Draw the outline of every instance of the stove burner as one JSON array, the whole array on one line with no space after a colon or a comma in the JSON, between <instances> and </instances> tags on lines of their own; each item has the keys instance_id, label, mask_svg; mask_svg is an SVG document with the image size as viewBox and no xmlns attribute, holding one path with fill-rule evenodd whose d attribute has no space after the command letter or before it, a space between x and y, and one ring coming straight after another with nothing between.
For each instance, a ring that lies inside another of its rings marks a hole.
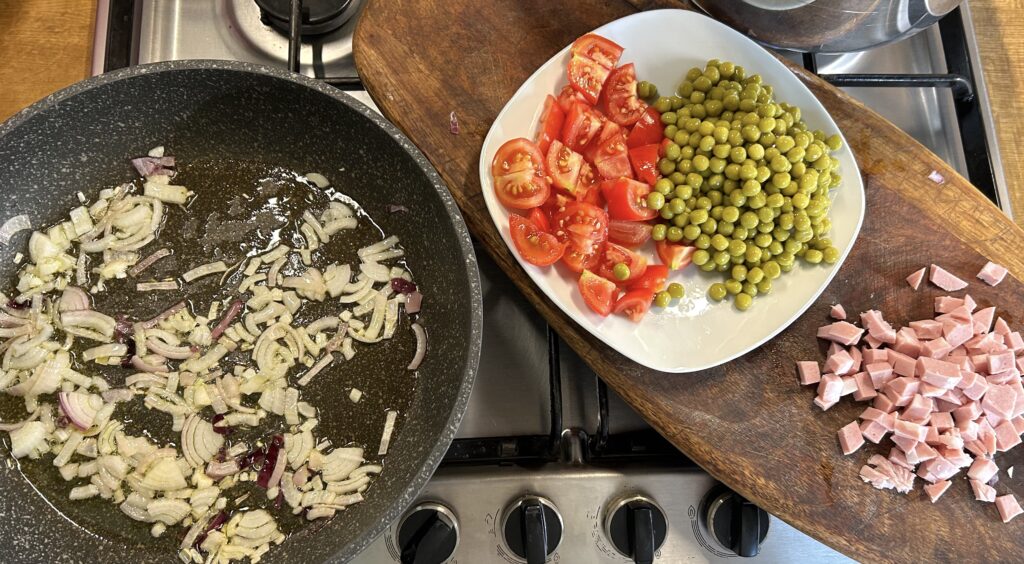
<instances>
[{"instance_id":1,"label":"stove burner","mask_svg":"<svg viewBox=\"0 0 1024 564\"><path fill-rule=\"evenodd\" d=\"M302 0L302 35L307 36L321 35L334 31L340 27L353 16L358 3L351 0ZM254 0L260 9L262 22L285 33L289 33L289 21L291 9L291 0Z\"/></svg>"}]
</instances>

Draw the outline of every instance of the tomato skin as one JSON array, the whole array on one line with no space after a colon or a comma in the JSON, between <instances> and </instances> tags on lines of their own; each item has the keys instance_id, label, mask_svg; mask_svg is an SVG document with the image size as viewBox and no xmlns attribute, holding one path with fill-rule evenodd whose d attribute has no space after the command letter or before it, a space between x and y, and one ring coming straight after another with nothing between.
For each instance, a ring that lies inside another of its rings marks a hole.
<instances>
[{"instance_id":1,"label":"tomato skin","mask_svg":"<svg viewBox=\"0 0 1024 564\"><path fill-rule=\"evenodd\" d=\"M552 141L558 139L561 133L565 118L565 114L558 101L554 96L548 95L545 101L544 108L541 115L537 136L537 145L540 151L546 154Z\"/></svg>"},{"instance_id":2,"label":"tomato skin","mask_svg":"<svg viewBox=\"0 0 1024 564\"><path fill-rule=\"evenodd\" d=\"M552 226L554 235L568 244L562 261L571 269L577 272L595 267L601 257L601 253L608 234L608 215L602 208L583 202L570 201L553 217Z\"/></svg>"},{"instance_id":3,"label":"tomato skin","mask_svg":"<svg viewBox=\"0 0 1024 564\"><path fill-rule=\"evenodd\" d=\"M610 73L609 69L602 66L590 58L580 55L573 55L567 68L567 76L569 83L576 91L580 93L589 104L593 105L597 104L602 89Z\"/></svg>"},{"instance_id":4,"label":"tomato skin","mask_svg":"<svg viewBox=\"0 0 1024 564\"><path fill-rule=\"evenodd\" d=\"M624 126L630 126L636 123L645 113L648 106L645 102L639 99L637 95L637 83L634 65L630 63L611 71L603 87L603 96L606 106L607 117L618 124Z\"/></svg>"},{"instance_id":5,"label":"tomato skin","mask_svg":"<svg viewBox=\"0 0 1024 564\"><path fill-rule=\"evenodd\" d=\"M515 209L528 209L538 206L546 200L551 192L544 166L544 160L538 147L530 140L523 138L516 138L508 141L499 148L492 162L491 170L494 180L496 196L505 207Z\"/></svg>"},{"instance_id":6,"label":"tomato skin","mask_svg":"<svg viewBox=\"0 0 1024 564\"><path fill-rule=\"evenodd\" d=\"M631 282L643 276L648 266L648 261L644 256L614 243L608 242L605 246L603 257L599 264L597 273L601 276L614 282L619 285L627 285ZM629 277L621 281L616 278L613 271L614 266L619 263L626 264L630 272Z\"/></svg>"},{"instance_id":7,"label":"tomato skin","mask_svg":"<svg viewBox=\"0 0 1024 564\"><path fill-rule=\"evenodd\" d=\"M614 283L601 277L584 268L578 281L578 286L584 301L592 311L602 316L608 316L611 312L618 290Z\"/></svg>"},{"instance_id":8,"label":"tomato skin","mask_svg":"<svg viewBox=\"0 0 1024 564\"><path fill-rule=\"evenodd\" d=\"M523 260L537 266L549 266L562 258L565 248L565 243L561 242L553 235L540 230L535 224L528 219L513 213L510 217L510 231L515 248Z\"/></svg>"},{"instance_id":9,"label":"tomato skin","mask_svg":"<svg viewBox=\"0 0 1024 564\"><path fill-rule=\"evenodd\" d=\"M631 290L622 295L615 303L613 309L614 313L627 316L632 322L640 322L650 308L653 301L655 292L648 289Z\"/></svg>"},{"instance_id":10,"label":"tomato skin","mask_svg":"<svg viewBox=\"0 0 1024 564\"><path fill-rule=\"evenodd\" d=\"M658 215L656 211L646 207L646 196L652 190L649 185L627 178L619 178L618 180L602 182L602 190L608 203L609 218L630 221L644 221L652 219Z\"/></svg>"},{"instance_id":11,"label":"tomato skin","mask_svg":"<svg viewBox=\"0 0 1024 564\"><path fill-rule=\"evenodd\" d=\"M651 237L652 227L649 223L632 221L616 220L609 220L609 241L626 247L633 248L640 246L647 242Z\"/></svg>"},{"instance_id":12,"label":"tomato skin","mask_svg":"<svg viewBox=\"0 0 1024 564\"><path fill-rule=\"evenodd\" d=\"M614 68L622 54L623 48L617 44L608 39L596 34L591 33L579 37L573 44L570 50L572 55L579 55L592 59L600 65L608 69Z\"/></svg>"},{"instance_id":13,"label":"tomato skin","mask_svg":"<svg viewBox=\"0 0 1024 564\"><path fill-rule=\"evenodd\" d=\"M575 187L573 192L576 200L591 204L603 209L605 204L599 188L600 178L593 169L589 163L584 162L581 167L580 173Z\"/></svg>"},{"instance_id":14,"label":"tomato skin","mask_svg":"<svg viewBox=\"0 0 1024 564\"><path fill-rule=\"evenodd\" d=\"M566 85L560 92L557 98L558 104L563 113L567 115L571 110L573 106L578 102L586 102L585 98L581 95L570 85Z\"/></svg>"},{"instance_id":15,"label":"tomato skin","mask_svg":"<svg viewBox=\"0 0 1024 564\"><path fill-rule=\"evenodd\" d=\"M599 132L591 142L586 146L582 152L585 159L590 163L594 163L601 147L606 141L622 133L622 127L609 120L604 122Z\"/></svg>"},{"instance_id":16,"label":"tomato skin","mask_svg":"<svg viewBox=\"0 0 1024 564\"><path fill-rule=\"evenodd\" d=\"M553 140L547 154L547 172L554 186L572 194L575 189L583 161L583 157L557 140Z\"/></svg>"},{"instance_id":17,"label":"tomato skin","mask_svg":"<svg viewBox=\"0 0 1024 564\"><path fill-rule=\"evenodd\" d=\"M684 245L663 240L656 242L656 249L658 256L662 263L672 270L679 270L684 268L690 264L692 260L692 255L696 251L696 247Z\"/></svg>"},{"instance_id":18,"label":"tomato skin","mask_svg":"<svg viewBox=\"0 0 1024 564\"><path fill-rule=\"evenodd\" d=\"M529 212L527 219L535 225L539 229L547 233L551 233L551 228L549 216L541 207L535 207Z\"/></svg>"},{"instance_id":19,"label":"tomato skin","mask_svg":"<svg viewBox=\"0 0 1024 564\"><path fill-rule=\"evenodd\" d=\"M662 141L663 135L664 127L660 120L660 115L654 107L648 107L640 117L631 130L627 138L627 146L631 148L651 144L656 144Z\"/></svg>"},{"instance_id":20,"label":"tomato skin","mask_svg":"<svg viewBox=\"0 0 1024 564\"><path fill-rule=\"evenodd\" d=\"M594 139L598 136L603 124L603 118L597 111L583 103L576 102L566 116L562 131L562 140L566 146L577 152L581 151Z\"/></svg>"},{"instance_id":21,"label":"tomato skin","mask_svg":"<svg viewBox=\"0 0 1024 564\"><path fill-rule=\"evenodd\" d=\"M620 133L603 142L597 152L594 159L594 165L601 176L605 178L633 178L633 173L624 136Z\"/></svg>"},{"instance_id":22,"label":"tomato skin","mask_svg":"<svg viewBox=\"0 0 1024 564\"><path fill-rule=\"evenodd\" d=\"M638 179L649 184L653 184L657 181L659 174L658 164L659 156L659 144L650 144L639 147L629 149L629 158L633 169Z\"/></svg>"},{"instance_id":23,"label":"tomato skin","mask_svg":"<svg viewBox=\"0 0 1024 564\"><path fill-rule=\"evenodd\" d=\"M665 287L669 273L668 267L661 264L649 264L643 275L628 286L628 290L636 290L640 289L649 290L653 292L661 291Z\"/></svg>"}]
</instances>

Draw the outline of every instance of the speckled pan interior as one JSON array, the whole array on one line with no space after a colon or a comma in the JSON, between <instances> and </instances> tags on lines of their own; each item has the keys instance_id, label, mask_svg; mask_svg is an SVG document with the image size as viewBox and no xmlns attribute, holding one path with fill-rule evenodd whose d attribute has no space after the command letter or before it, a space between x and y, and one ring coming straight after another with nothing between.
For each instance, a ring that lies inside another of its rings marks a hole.
<instances>
[{"instance_id":1,"label":"speckled pan interior","mask_svg":"<svg viewBox=\"0 0 1024 564\"><path fill-rule=\"evenodd\" d=\"M324 173L358 201L385 232L399 235L415 277L426 297L422 319L429 332L429 349L385 463L385 469L367 493L366 501L341 512L326 525L304 529L268 554L266 562L347 561L365 547L408 507L436 468L454 436L466 406L478 365L482 323L479 277L470 238L456 205L432 166L395 127L346 94L311 79L267 67L226 61L180 61L140 66L86 80L46 98L0 125L0 222L23 212L37 226L53 223L78 204L76 191L90 193L133 178L127 160L163 143L183 164L192 161L259 161L292 170ZM50 505L16 467L0 464L0 562L169 562L176 558L166 543L148 543L144 537L97 535L72 523ZM27 233L20 233L7 247L0 247L0 282L7 293L15 268L11 258L26 245ZM331 404L348 401L340 391L318 399L324 418L337 427L347 412L337 411L332 422ZM92 519L109 520L115 526L128 520L112 504L98 504ZM374 362L407 364L405 346L401 358L366 361L364 370L375 370ZM403 204L410 212L389 214L390 204ZM0 455L6 458L5 436L0 439Z\"/></svg>"}]
</instances>

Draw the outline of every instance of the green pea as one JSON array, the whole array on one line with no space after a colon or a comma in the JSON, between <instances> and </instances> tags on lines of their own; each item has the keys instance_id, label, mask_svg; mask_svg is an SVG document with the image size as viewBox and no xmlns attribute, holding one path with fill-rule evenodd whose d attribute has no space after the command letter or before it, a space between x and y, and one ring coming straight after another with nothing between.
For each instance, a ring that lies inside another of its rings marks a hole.
<instances>
[{"instance_id":1,"label":"green pea","mask_svg":"<svg viewBox=\"0 0 1024 564\"><path fill-rule=\"evenodd\" d=\"M717 270L717 265L712 261L710 261L705 264L700 266L699 269L703 272L713 272Z\"/></svg>"},{"instance_id":2,"label":"green pea","mask_svg":"<svg viewBox=\"0 0 1024 564\"><path fill-rule=\"evenodd\" d=\"M755 262L760 260L762 255L762 251L760 247L753 245L747 245L745 253L745 259L749 262Z\"/></svg>"},{"instance_id":3,"label":"green pea","mask_svg":"<svg viewBox=\"0 0 1024 564\"><path fill-rule=\"evenodd\" d=\"M667 204L670 210L675 214L682 214L686 208L685 203L682 199L677 197L670 200Z\"/></svg>"},{"instance_id":4,"label":"green pea","mask_svg":"<svg viewBox=\"0 0 1024 564\"><path fill-rule=\"evenodd\" d=\"M699 226L691 224L683 228L683 235L686 240L690 241L694 241L701 235L701 231Z\"/></svg>"},{"instance_id":5,"label":"green pea","mask_svg":"<svg viewBox=\"0 0 1024 564\"><path fill-rule=\"evenodd\" d=\"M641 98L645 99L649 99L657 95L657 89L655 85L647 81L640 81L637 85L637 95Z\"/></svg>"},{"instance_id":6,"label":"green pea","mask_svg":"<svg viewBox=\"0 0 1024 564\"><path fill-rule=\"evenodd\" d=\"M791 200L792 204L795 209L803 210L808 206L810 202L810 198L806 194L802 193L798 193L793 195Z\"/></svg>"},{"instance_id":7,"label":"green pea","mask_svg":"<svg viewBox=\"0 0 1024 564\"><path fill-rule=\"evenodd\" d=\"M761 268L766 278L772 280L776 279L782 274L776 257L776 260L766 261ZM777 257L782 256L785 253L780 253Z\"/></svg>"},{"instance_id":8,"label":"green pea","mask_svg":"<svg viewBox=\"0 0 1024 564\"><path fill-rule=\"evenodd\" d=\"M732 278L738 281L742 282L746 280L748 272L747 268L743 265L734 265L731 271Z\"/></svg>"},{"instance_id":9,"label":"green pea","mask_svg":"<svg viewBox=\"0 0 1024 564\"><path fill-rule=\"evenodd\" d=\"M668 124L663 129L663 136L668 139L673 139L675 135L679 132L678 126L674 124Z\"/></svg>"},{"instance_id":10,"label":"green pea","mask_svg":"<svg viewBox=\"0 0 1024 564\"><path fill-rule=\"evenodd\" d=\"M672 220L675 214L674 215L667 205L660 210L660 214L663 219L668 220Z\"/></svg>"},{"instance_id":11,"label":"green pea","mask_svg":"<svg viewBox=\"0 0 1024 564\"><path fill-rule=\"evenodd\" d=\"M840 149L842 145L842 140L838 134L834 134L829 137L825 141L828 146L832 151L836 151Z\"/></svg>"},{"instance_id":12,"label":"green pea","mask_svg":"<svg viewBox=\"0 0 1024 564\"><path fill-rule=\"evenodd\" d=\"M751 211L746 211L741 215L739 219L740 223L744 228L749 229L754 229L757 225L759 221L756 213Z\"/></svg>"},{"instance_id":13,"label":"green pea","mask_svg":"<svg viewBox=\"0 0 1024 564\"><path fill-rule=\"evenodd\" d=\"M742 185L741 189L741 193L745 196L749 198L761 193L762 187L760 183L756 179L752 178L745 181Z\"/></svg>"},{"instance_id":14,"label":"green pea","mask_svg":"<svg viewBox=\"0 0 1024 564\"><path fill-rule=\"evenodd\" d=\"M676 143L671 143L666 147L665 152L665 157L673 161L678 161L681 156L681 148Z\"/></svg>"},{"instance_id":15,"label":"green pea","mask_svg":"<svg viewBox=\"0 0 1024 564\"><path fill-rule=\"evenodd\" d=\"M651 191L647 196L646 203L648 208L654 210L660 210L665 204L665 196L657 191Z\"/></svg>"},{"instance_id":16,"label":"green pea","mask_svg":"<svg viewBox=\"0 0 1024 564\"><path fill-rule=\"evenodd\" d=\"M710 255L708 251L704 249L698 249L693 253L692 258L693 263L700 267L710 261Z\"/></svg>"},{"instance_id":17,"label":"green pea","mask_svg":"<svg viewBox=\"0 0 1024 564\"><path fill-rule=\"evenodd\" d=\"M823 252L816 249L807 249L803 257L805 261L811 264L819 264L823 259Z\"/></svg>"},{"instance_id":18,"label":"green pea","mask_svg":"<svg viewBox=\"0 0 1024 564\"><path fill-rule=\"evenodd\" d=\"M746 311L752 304L752 296L745 293L741 293L736 295L735 300L735 306L741 311Z\"/></svg>"},{"instance_id":19,"label":"green pea","mask_svg":"<svg viewBox=\"0 0 1024 564\"><path fill-rule=\"evenodd\" d=\"M724 284L726 291L731 295L736 295L742 291L742 283L734 279L728 279Z\"/></svg>"},{"instance_id":20,"label":"green pea","mask_svg":"<svg viewBox=\"0 0 1024 564\"><path fill-rule=\"evenodd\" d=\"M678 110L684 106L685 101L682 97L675 95L669 97L671 104L672 110Z\"/></svg>"},{"instance_id":21,"label":"green pea","mask_svg":"<svg viewBox=\"0 0 1024 564\"><path fill-rule=\"evenodd\" d=\"M669 306L671 301L671 295L666 291L662 291L657 293L654 300L654 304L660 308L665 308Z\"/></svg>"},{"instance_id":22,"label":"green pea","mask_svg":"<svg viewBox=\"0 0 1024 564\"><path fill-rule=\"evenodd\" d=\"M710 252L714 251L713 250L710 245L710 237L705 233L701 233L693 242L694 246L700 249L708 250Z\"/></svg>"},{"instance_id":23,"label":"green pea","mask_svg":"<svg viewBox=\"0 0 1024 564\"><path fill-rule=\"evenodd\" d=\"M620 262L621 263L616 263L613 267L613 274L617 280L623 281L629 278L631 273L628 265Z\"/></svg>"},{"instance_id":24,"label":"green pea","mask_svg":"<svg viewBox=\"0 0 1024 564\"><path fill-rule=\"evenodd\" d=\"M683 183L680 183L675 186L674 193L675 197L681 199L686 200L692 197L694 188L687 184Z\"/></svg>"},{"instance_id":25,"label":"green pea","mask_svg":"<svg viewBox=\"0 0 1024 564\"><path fill-rule=\"evenodd\" d=\"M712 299L716 301L720 301L724 299L727 295L727 291L725 285L721 283L713 283L708 289L708 296Z\"/></svg>"},{"instance_id":26,"label":"green pea","mask_svg":"<svg viewBox=\"0 0 1024 564\"><path fill-rule=\"evenodd\" d=\"M691 224L696 225L700 225L704 223L709 219L709 215L707 210L703 209L696 209L691 212L690 217Z\"/></svg>"},{"instance_id":27,"label":"green pea","mask_svg":"<svg viewBox=\"0 0 1024 564\"><path fill-rule=\"evenodd\" d=\"M667 97L662 96L655 101L653 105L656 110L660 113L667 112L671 110L671 100Z\"/></svg>"},{"instance_id":28,"label":"green pea","mask_svg":"<svg viewBox=\"0 0 1024 564\"><path fill-rule=\"evenodd\" d=\"M667 228L667 232L666 237L669 241L673 242L677 242L681 240L684 235L683 230L675 226Z\"/></svg>"},{"instance_id":29,"label":"green pea","mask_svg":"<svg viewBox=\"0 0 1024 564\"><path fill-rule=\"evenodd\" d=\"M662 175L668 175L675 171L677 166L675 162L667 158L661 158L658 163L658 167L659 171Z\"/></svg>"},{"instance_id":30,"label":"green pea","mask_svg":"<svg viewBox=\"0 0 1024 564\"><path fill-rule=\"evenodd\" d=\"M652 228L652 237L655 241L659 241L664 240L667 234L667 226L661 223L657 223Z\"/></svg>"},{"instance_id":31,"label":"green pea","mask_svg":"<svg viewBox=\"0 0 1024 564\"><path fill-rule=\"evenodd\" d=\"M838 262L840 256L840 252L836 247L830 246L822 251L823 256L823 260L828 264L834 264Z\"/></svg>"},{"instance_id":32,"label":"green pea","mask_svg":"<svg viewBox=\"0 0 1024 564\"><path fill-rule=\"evenodd\" d=\"M767 278L764 279L755 285L759 294L770 294L772 289L772 281Z\"/></svg>"},{"instance_id":33,"label":"green pea","mask_svg":"<svg viewBox=\"0 0 1024 564\"><path fill-rule=\"evenodd\" d=\"M669 189L669 194L673 190L675 185L685 183L685 174L676 171L669 175L668 177L673 187ZM680 158L686 158L684 155ZM667 193L664 195L668 195Z\"/></svg>"},{"instance_id":34,"label":"green pea","mask_svg":"<svg viewBox=\"0 0 1024 564\"><path fill-rule=\"evenodd\" d=\"M731 256L741 256L745 254L747 246L745 242L741 239L733 238L729 244L728 251Z\"/></svg>"},{"instance_id":35,"label":"green pea","mask_svg":"<svg viewBox=\"0 0 1024 564\"><path fill-rule=\"evenodd\" d=\"M757 285L748 281L742 284L742 293L750 296L751 297L757 297L758 293Z\"/></svg>"},{"instance_id":36,"label":"green pea","mask_svg":"<svg viewBox=\"0 0 1024 564\"><path fill-rule=\"evenodd\" d=\"M660 118L662 123L667 125L668 124L675 124L678 118L675 112L671 111L667 111L662 113Z\"/></svg>"},{"instance_id":37,"label":"green pea","mask_svg":"<svg viewBox=\"0 0 1024 564\"><path fill-rule=\"evenodd\" d=\"M663 196L667 195L673 191L674 187L671 180L667 178L659 178L654 185L654 190Z\"/></svg>"},{"instance_id":38,"label":"green pea","mask_svg":"<svg viewBox=\"0 0 1024 564\"><path fill-rule=\"evenodd\" d=\"M672 299L680 299L685 296L685 291L683 285L679 283L673 282L668 285L667 290L668 293Z\"/></svg>"},{"instance_id":39,"label":"green pea","mask_svg":"<svg viewBox=\"0 0 1024 564\"><path fill-rule=\"evenodd\" d=\"M730 255L723 251L716 251L713 255L712 259L716 265L721 266L726 265L730 263Z\"/></svg>"},{"instance_id":40,"label":"green pea","mask_svg":"<svg viewBox=\"0 0 1024 564\"><path fill-rule=\"evenodd\" d=\"M739 219L740 215L739 209L735 206L730 205L724 208L722 212L722 219L728 222L735 222Z\"/></svg>"},{"instance_id":41,"label":"green pea","mask_svg":"<svg viewBox=\"0 0 1024 564\"><path fill-rule=\"evenodd\" d=\"M735 227L734 223L723 221L718 221L717 232L728 237L733 235Z\"/></svg>"},{"instance_id":42,"label":"green pea","mask_svg":"<svg viewBox=\"0 0 1024 564\"><path fill-rule=\"evenodd\" d=\"M709 169L710 163L709 159L703 155L695 155L692 160L693 168L698 171L704 171Z\"/></svg>"},{"instance_id":43,"label":"green pea","mask_svg":"<svg viewBox=\"0 0 1024 564\"><path fill-rule=\"evenodd\" d=\"M756 165L752 164L752 162L747 162L740 166L739 175L739 179L744 180L749 180L754 179L757 175L757 170Z\"/></svg>"},{"instance_id":44,"label":"green pea","mask_svg":"<svg viewBox=\"0 0 1024 564\"><path fill-rule=\"evenodd\" d=\"M689 224L689 214L684 211L684 213L676 215L671 220L673 225L677 227L682 228Z\"/></svg>"}]
</instances>

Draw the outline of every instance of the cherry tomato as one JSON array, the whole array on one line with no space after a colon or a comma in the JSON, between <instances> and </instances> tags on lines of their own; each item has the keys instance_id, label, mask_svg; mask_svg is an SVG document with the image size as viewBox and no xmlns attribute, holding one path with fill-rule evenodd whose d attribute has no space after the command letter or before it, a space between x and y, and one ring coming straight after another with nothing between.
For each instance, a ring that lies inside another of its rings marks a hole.
<instances>
[{"instance_id":1,"label":"cherry tomato","mask_svg":"<svg viewBox=\"0 0 1024 564\"><path fill-rule=\"evenodd\" d=\"M540 123L537 135L537 144L539 149L542 153L546 153L552 141L559 138L565 118L565 113L554 96L548 95L545 101L544 107L540 119Z\"/></svg>"},{"instance_id":2,"label":"cherry tomato","mask_svg":"<svg viewBox=\"0 0 1024 564\"><path fill-rule=\"evenodd\" d=\"M646 198L652 189L649 185L627 178L619 178L619 179L602 183L601 188L608 203L608 210L610 218L631 221L642 221L652 219L658 215L657 211L651 209L646 206Z\"/></svg>"},{"instance_id":3,"label":"cherry tomato","mask_svg":"<svg viewBox=\"0 0 1024 564\"><path fill-rule=\"evenodd\" d=\"M639 322L645 315L650 307L654 297L654 291L647 289L637 289L629 291L621 296L615 303L613 310L615 313L624 315L634 322Z\"/></svg>"},{"instance_id":4,"label":"cherry tomato","mask_svg":"<svg viewBox=\"0 0 1024 564\"><path fill-rule=\"evenodd\" d=\"M640 246L650 239L652 231L652 227L649 223L633 221L615 220L609 220L609 241L628 247L633 248Z\"/></svg>"},{"instance_id":5,"label":"cherry tomato","mask_svg":"<svg viewBox=\"0 0 1024 564\"><path fill-rule=\"evenodd\" d=\"M561 242L553 235L545 232L528 219L513 213L510 217L510 230L514 245L520 256L529 263L539 266L547 266L555 263L562 257L566 244Z\"/></svg>"},{"instance_id":6,"label":"cherry tomato","mask_svg":"<svg viewBox=\"0 0 1024 564\"><path fill-rule=\"evenodd\" d=\"M601 176L610 179L623 177L628 178L633 178L633 173L624 136L620 133L603 142L594 157L594 165Z\"/></svg>"},{"instance_id":7,"label":"cherry tomato","mask_svg":"<svg viewBox=\"0 0 1024 564\"><path fill-rule=\"evenodd\" d=\"M601 193L599 189L600 179L594 171L589 163L584 162L581 167L580 173L575 187L573 192L577 201L581 201L586 202L601 208L604 208L604 201Z\"/></svg>"},{"instance_id":8,"label":"cherry tomato","mask_svg":"<svg viewBox=\"0 0 1024 564\"><path fill-rule=\"evenodd\" d=\"M557 99L559 106L565 114L569 113L575 103L580 102L586 103L585 98L580 94L570 85L566 85L561 91L558 96ZM660 119L660 114L657 119Z\"/></svg>"},{"instance_id":9,"label":"cherry tomato","mask_svg":"<svg viewBox=\"0 0 1024 564\"><path fill-rule=\"evenodd\" d=\"M633 169L638 179L649 184L654 184L657 180L659 176L658 163L659 157L659 144L651 144L629 149L629 159Z\"/></svg>"},{"instance_id":10,"label":"cherry tomato","mask_svg":"<svg viewBox=\"0 0 1024 564\"><path fill-rule=\"evenodd\" d=\"M631 148L660 142L663 138L664 125L660 122L660 114L654 107L648 107L640 117L631 130L627 138L627 145Z\"/></svg>"},{"instance_id":11,"label":"cherry tomato","mask_svg":"<svg viewBox=\"0 0 1024 564\"><path fill-rule=\"evenodd\" d=\"M602 208L583 202L568 202L553 218L552 227L555 235L562 241L568 243L563 259L569 268L577 272L594 267L600 258L600 253L607 238L608 228L608 215Z\"/></svg>"},{"instance_id":12,"label":"cherry tomato","mask_svg":"<svg viewBox=\"0 0 1024 564\"><path fill-rule=\"evenodd\" d=\"M576 151L582 151L599 133L603 124L603 117L595 110L584 103L576 102L568 113L562 131L562 140L567 146Z\"/></svg>"},{"instance_id":13,"label":"cherry tomato","mask_svg":"<svg viewBox=\"0 0 1024 564\"><path fill-rule=\"evenodd\" d=\"M609 75L609 69L600 65L592 59L579 55L573 55L567 69L567 76L570 85L583 96L586 101L592 105L597 104L603 86Z\"/></svg>"},{"instance_id":14,"label":"cherry tomato","mask_svg":"<svg viewBox=\"0 0 1024 564\"><path fill-rule=\"evenodd\" d=\"M636 123L644 114L648 105L637 97L637 83L634 65L630 63L611 71L603 87L603 96L606 105L607 117L612 121L623 126L630 126Z\"/></svg>"},{"instance_id":15,"label":"cherry tomato","mask_svg":"<svg viewBox=\"0 0 1024 564\"><path fill-rule=\"evenodd\" d=\"M626 285L642 276L646 270L648 261L644 256L614 243L608 242L605 246L604 254L596 272L601 276L620 284ZM614 265L624 263L629 268L629 276L623 280L619 280L614 274Z\"/></svg>"},{"instance_id":16,"label":"cherry tomato","mask_svg":"<svg viewBox=\"0 0 1024 564\"><path fill-rule=\"evenodd\" d=\"M610 121L606 120L603 124L601 129L592 141L586 146L582 152L585 159L590 163L594 163L600 149L603 144L610 139L623 133L622 127Z\"/></svg>"},{"instance_id":17,"label":"cherry tomato","mask_svg":"<svg viewBox=\"0 0 1024 564\"><path fill-rule=\"evenodd\" d=\"M610 281L601 277L584 268L578 282L578 286L584 301L594 312L602 316L606 316L610 314L618 291L616 285Z\"/></svg>"},{"instance_id":18,"label":"cherry tomato","mask_svg":"<svg viewBox=\"0 0 1024 564\"><path fill-rule=\"evenodd\" d=\"M575 190L583 160L582 156L557 140L553 140L547 154L547 172L554 186L571 193Z\"/></svg>"},{"instance_id":19,"label":"cherry tomato","mask_svg":"<svg viewBox=\"0 0 1024 564\"><path fill-rule=\"evenodd\" d=\"M658 256L662 263L672 270L679 270L684 268L690 264L692 260L692 255L696 251L696 247L669 242L665 240L656 241L656 249Z\"/></svg>"},{"instance_id":20,"label":"cherry tomato","mask_svg":"<svg viewBox=\"0 0 1024 564\"><path fill-rule=\"evenodd\" d=\"M531 222L541 230L550 234L551 230L550 219L548 213L541 207L531 209L527 217L530 222Z\"/></svg>"},{"instance_id":21,"label":"cherry tomato","mask_svg":"<svg viewBox=\"0 0 1024 564\"><path fill-rule=\"evenodd\" d=\"M622 54L623 48L610 40L596 34L591 33L580 37L573 44L571 48L571 53L592 59L600 65L608 69L614 68Z\"/></svg>"},{"instance_id":22,"label":"cherry tomato","mask_svg":"<svg viewBox=\"0 0 1024 564\"><path fill-rule=\"evenodd\" d=\"M669 274L669 269L665 265L657 264L649 264L643 275L629 285L629 290L644 289L649 290L656 293L664 288Z\"/></svg>"},{"instance_id":23,"label":"cherry tomato","mask_svg":"<svg viewBox=\"0 0 1024 564\"><path fill-rule=\"evenodd\" d=\"M538 206L546 200L551 192L544 168L544 159L538 147L526 138L517 138L508 141L500 147L492 162L491 172L494 177L496 196L504 206L517 209L528 209Z\"/></svg>"},{"instance_id":24,"label":"cherry tomato","mask_svg":"<svg viewBox=\"0 0 1024 564\"><path fill-rule=\"evenodd\" d=\"M558 191L551 191L551 194L547 200L539 207L547 214L549 218L552 218L563 209L564 209L565 205L572 201L572 198ZM550 228L548 232L553 232Z\"/></svg>"}]
</instances>

